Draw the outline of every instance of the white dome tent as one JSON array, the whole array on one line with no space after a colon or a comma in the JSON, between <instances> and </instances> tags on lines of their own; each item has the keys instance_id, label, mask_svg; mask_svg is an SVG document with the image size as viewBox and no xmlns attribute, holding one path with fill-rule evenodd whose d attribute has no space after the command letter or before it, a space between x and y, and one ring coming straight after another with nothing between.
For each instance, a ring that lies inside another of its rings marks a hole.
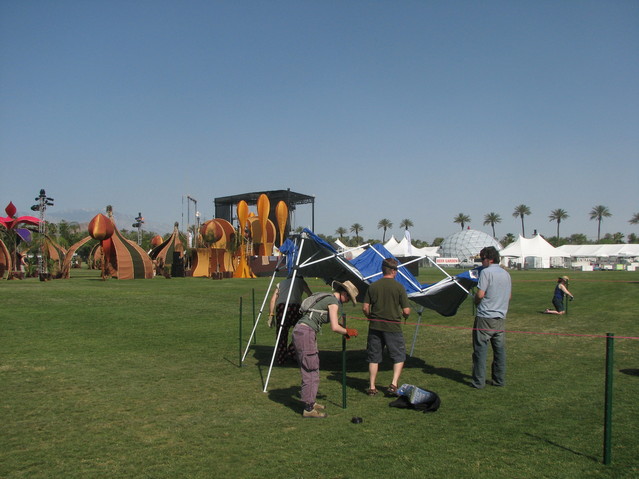
<instances>
[{"instance_id":1,"label":"white dome tent","mask_svg":"<svg viewBox=\"0 0 639 479\"><path fill-rule=\"evenodd\" d=\"M440 256L447 258L457 258L461 264L468 263L473 263L475 259L483 248L489 246L494 246L498 251L502 249L500 243L488 234L477 230L467 229L448 236L442 243L440 247Z\"/></svg>"}]
</instances>

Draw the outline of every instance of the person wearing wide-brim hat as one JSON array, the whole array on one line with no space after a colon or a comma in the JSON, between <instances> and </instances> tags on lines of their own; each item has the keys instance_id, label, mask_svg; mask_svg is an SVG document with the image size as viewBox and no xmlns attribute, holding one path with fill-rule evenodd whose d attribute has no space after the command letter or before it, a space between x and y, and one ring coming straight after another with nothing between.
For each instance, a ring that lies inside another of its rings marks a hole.
<instances>
[{"instance_id":1,"label":"person wearing wide-brim hat","mask_svg":"<svg viewBox=\"0 0 639 479\"><path fill-rule=\"evenodd\" d=\"M303 418L326 418L325 406L316 403L316 398L320 382L319 355L316 336L323 324L330 324L331 330L348 338L358 336L358 330L344 327L339 324L342 304L352 301L353 304L357 304L358 289L349 281L340 282L332 281L333 293L315 293L304 301L314 302L305 312L303 304L302 311L302 316L293 330L293 339L302 380L300 396L304 405Z\"/></svg>"},{"instance_id":2,"label":"person wearing wide-brim hat","mask_svg":"<svg viewBox=\"0 0 639 479\"><path fill-rule=\"evenodd\" d=\"M556 309L547 309L543 312L546 314L552 314L561 315L565 314L565 306L564 299L566 295L570 297L571 302L574 298L573 294L566 287L569 281L569 276L562 276L557 279L557 284L554 291L552 302L555 308Z\"/></svg>"}]
</instances>

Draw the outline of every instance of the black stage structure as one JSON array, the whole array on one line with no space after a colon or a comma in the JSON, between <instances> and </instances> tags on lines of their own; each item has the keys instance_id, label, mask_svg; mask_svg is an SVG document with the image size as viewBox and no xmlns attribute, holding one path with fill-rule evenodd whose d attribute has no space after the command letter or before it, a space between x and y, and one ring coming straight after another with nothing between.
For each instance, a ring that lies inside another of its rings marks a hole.
<instances>
[{"instance_id":1,"label":"black stage structure","mask_svg":"<svg viewBox=\"0 0 639 479\"><path fill-rule=\"evenodd\" d=\"M275 212L277 204L281 201L284 201L288 208L288 217L285 232L285 238L290 234L291 215L295 210L297 205L306 204L311 204L312 210L312 216L310 228L314 232L314 207L315 197L291 191L289 188L285 190L277 190L253 192L223 197L214 198L215 217L228 220L232 225L237 217L237 203L243 199L249 206L256 205L260 195L264 194L268 197L270 204L269 218L277 228L277 221Z\"/></svg>"}]
</instances>

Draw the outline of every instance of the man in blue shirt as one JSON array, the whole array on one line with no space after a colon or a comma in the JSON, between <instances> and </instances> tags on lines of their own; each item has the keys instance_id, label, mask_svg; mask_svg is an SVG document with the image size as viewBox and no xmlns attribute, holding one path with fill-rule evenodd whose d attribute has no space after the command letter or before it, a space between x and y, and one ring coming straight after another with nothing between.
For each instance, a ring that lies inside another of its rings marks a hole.
<instances>
[{"instance_id":1,"label":"man in blue shirt","mask_svg":"<svg viewBox=\"0 0 639 479\"><path fill-rule=\"evenodd\" d=\"M493 351L493 359L491 373L493 386L505 386L506 361L505 338L505 321L511 296L511 279L509 274L499 266L500 256L496 248L491 246L483 248L480 253L483 268L480 273L475 300L477 308L473 331L473 356L472 387L482 389L486 382L486 362L489 342Z\"/></svg>"}]
</instances>

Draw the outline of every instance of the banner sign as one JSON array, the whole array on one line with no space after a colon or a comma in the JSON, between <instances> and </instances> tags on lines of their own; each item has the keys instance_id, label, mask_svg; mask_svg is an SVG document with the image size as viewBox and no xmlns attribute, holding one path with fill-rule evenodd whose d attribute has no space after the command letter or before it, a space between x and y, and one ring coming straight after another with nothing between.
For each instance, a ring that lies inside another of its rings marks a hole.
<instances>
[{"instance_id":1,"label":"banner sign","mask_svg":"<svg viewBox=\"0 0 639 479\"><path fill-rule=\"evenodd\" d=\"M459 264L459 259L457 258L443 258L439 257L441 258L436 258L436 263L442 265L440 264L447 265L452 265Z\"/></svg>"}]
</instances>

